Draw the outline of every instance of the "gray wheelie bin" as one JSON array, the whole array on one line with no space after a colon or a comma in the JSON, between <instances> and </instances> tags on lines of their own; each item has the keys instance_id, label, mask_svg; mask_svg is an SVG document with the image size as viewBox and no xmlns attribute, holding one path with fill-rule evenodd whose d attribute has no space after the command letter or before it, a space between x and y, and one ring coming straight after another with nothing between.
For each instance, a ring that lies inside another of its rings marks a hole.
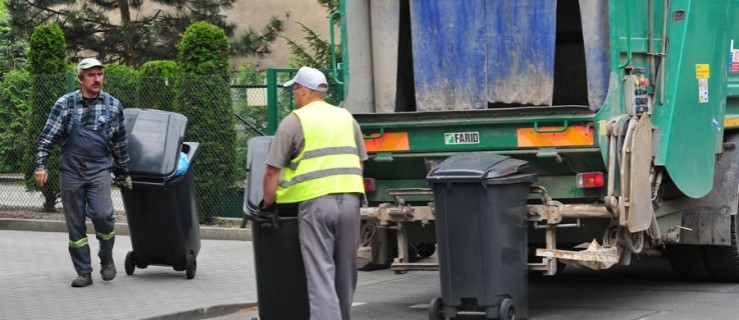
<instances>
[{"instance_id":1,"label":"gray wheelie bin","mask_svg":"<svg viewBox=\"0 0 739 320\"><path fill-rule=\"evenodd\" d=\"M170 266L177 271L186 271L186 278L191 279L195 276L197 265L196 259L200 248L199 222L194 194L193 168L198 150L199 144L195 142L183 142L187 118L180 114L156 110L131 108L123 110L127 128L128 149L130 158L129 169L132 179L133 190L121 189L132 246L125 259L125 270L128 275L132 275L137 267L142 269L152 265ZM183 173L177 171L179 158L182 151L189 160L189 168Z\"/></svg>"},{"instance_id":2,"label":"gray wheelie bin","mask_svg":"<svg viewBox=\"0 0 739 320\"><path fill-rule=\"evenodd\" d=\"M530 185L537 180L537 175L519 172L529 164L525 161L487 152L457 153L428 174L427 179L433 189L434 199L440 280L442 297L433 299L429 307L429 319L455 318L462 315L479 317L487 319L519 319L527 317L527 259L526 255L527 241L526 206Z\"/></svg>"},{"instance_id":3,"label":"gray wheelie bin","mask_svg":"<svg viewBox=\"0 0 739 320\"><path fill-rule=\"evenodd\" d=\"M263 178L266 166L266 159L272 137L265 136L252 138L248 141L247 158L247 180L244 203L244 214L252 223L252 238L257 285L257 294L259 313L260 318L264 320L283 319L299 320L304 319L310 319L306 280L299 240L297 214L297 207L278 206L277 210L279 216L275 221L259 216L259 203L263 197Z\"/></svg>"}]
</instances>

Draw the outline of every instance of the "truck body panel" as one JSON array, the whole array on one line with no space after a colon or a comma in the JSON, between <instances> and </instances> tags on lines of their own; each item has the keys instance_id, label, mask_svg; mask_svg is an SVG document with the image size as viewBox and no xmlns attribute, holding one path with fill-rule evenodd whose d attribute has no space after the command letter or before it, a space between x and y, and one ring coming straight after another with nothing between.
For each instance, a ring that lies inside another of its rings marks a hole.
<instances>
[{"instance_id":1,"label":"truck body panel","mask_svg":"<svg viewBox=\"0 0 739 320\"><path fill-rule=\"evenodd\" d=\"M706 195L713 186L713 170L715 159L715 153L720 152L723 127L722 120L725 112L727 75L727 61L726 54L731 40L723 30L729 27L728 12L729 1L670 1L672 15L669 17L667 34L668 40L668 53L665 74L671 80L665 82L664 102L660 96L656 98L653 116L653 124L659 131L658 149L654 160L656 165L664 165L673 180L687 196L698 198Z\"/></svg>"},{"instance_id":2,"label":"truck body panel","mask_svg":"<svg viewBox=\"0 0 739 320\"><path fill-rule=\"evenodd\" d=\"M525 172L539 175L528 197L529 268L553 276L558 260L602 270L618 263L627 265L632 257L649 249L669 256L678 274L703 274L712 279L739 281L739 261L731 260L739 250L737 212L739 194L737 145L739 124L739 46L732 37L739 34L739 0L700 1L696 0L545 0L447 1L441 0L363 1L341 0L342 62L329 71L347 98L340 104L352 112L362 128L370 158L365 164L365 174L373 187L367 193L368 206L363 209L365 257L373 267L392 266L398 271L433 268L425 263L413 263L414 250L427 253L435 226L433 199L425 179L428 172L455 153L490 151L529 162ZM270 81L271 97L278 90Z\"/></svg>"}]
</instances>

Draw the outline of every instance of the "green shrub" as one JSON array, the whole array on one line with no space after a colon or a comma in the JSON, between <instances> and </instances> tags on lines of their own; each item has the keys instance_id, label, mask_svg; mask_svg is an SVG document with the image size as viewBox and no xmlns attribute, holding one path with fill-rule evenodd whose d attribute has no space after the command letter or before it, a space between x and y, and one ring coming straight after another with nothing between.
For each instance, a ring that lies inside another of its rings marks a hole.
<instances>
[{"instance_id":1,"label":"green shrub","mask_svg":"<svg viewBox=\"0 0 739 320\"><path fill-rule=\"evenodd\" d=\"M139 86L139 71L132 67L126 65L112 64L105 64L105 79L103 89L118 99L122 104L124 108L136 108L140 107L136 93Z\"/></svg>"},{"instance_id":2,"label":"green shrub","mask_svg":"<svg viewBox=\"0 0 739 320\"><path fill-rule=\"evenodd\" d=\"M207 22L198 22L188 27L178 48L177 64L181 74L177 86L176 111L188 117L189 125L186 134L186 140L200 143L200 150L195 167L196 189L204 192L197 192L198 207L202 220L208 220L214 215L212 211L237 190L233 170L235 163L235 131L232 113L232 103L230 94L228 57L230 49L229 43L222 29Z\"/></svg>"},{"instance_id":3,"label":"green shrub","mask_svg":"<svg viewBox=\"0 0 739 320\"><path fill-rule=\"evenodd\" d=\"M31 94L31 90L32 80L30 74L24 70L12 70L5 74L2 83L2 88L0 88L0 172L7 173L13 173L22 172L23 168L18 160L23 158L23 154L34 142L26 138L24 131L26 127L27 121L30 111L29 98Z\"/></svg>"},{"instance_id":4,"label":"green shrub","mask_svg":"<svg viewBox=\"0 0 739 320\"><path fill-rule=\"evenodd\" d=\"M148 108L169 111L175 110L174 102L175 98L175 82L177 75L177 66L174 61L164 60L150 61L143 64L139 70L141 78L137 92L139 99L139 106L142 108Z\"/></svg>"},{"instance_id":5,"label":"green shrub","mask_svg":"<svg viewBox=\"0 0 739 320\"><path fill-rule=\"evenodd\" d=\"M67 89L66 64L66 43L62 31L57 24L36 26L30 39L28 57L28 69L33 76L33 81L31 97L31 110L26 128L25 136L30 143L26 149L25 156L23 161L26 186L30 190L38 190L33 178L33 172L35 168L36 148L36 143L55 101L64 94ZM44 196L44 211L53 211L57 199L60 194L59 167L59 148L55 148L55 152L50 156L47 167L48 177L47 182L41 190Z\"/></svg>"}]
</instances>

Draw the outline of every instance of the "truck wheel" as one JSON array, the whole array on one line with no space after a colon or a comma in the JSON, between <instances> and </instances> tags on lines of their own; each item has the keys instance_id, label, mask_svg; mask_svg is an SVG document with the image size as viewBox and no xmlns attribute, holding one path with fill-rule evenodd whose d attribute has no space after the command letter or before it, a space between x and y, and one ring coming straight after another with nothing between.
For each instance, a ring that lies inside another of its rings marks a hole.
<instances>
[{"instance_id":1,"label":"truck wheel","mask_svg":"<svg viewBox=\"0 0 739 320\"><path fill-rule=\"evenodd\" d=\"M422 257L423 258L427 258L431 256L435 253L436 249L436 244L434 243L420 243L416 245L415 245L418 255Z\"/></svg>"},{"instance_id":2,"label":"truck wheel","mask_svg":"<svg viewBox=\"0 0 739 320\"><path fill-rule=\"evenodd\" d=\"M737 227L736 215L731 216L730 233L730 246L703 246L704 252L704 261L708 268L714 280L728 282L739 282L739 246L737 242Z\"/></svg>"},{"instance_id":3,"label":"truck wheel","mask_svg":"<svg viewBox=\"0 0 739 320\"><path fill-rule=\"evenodd\" d=\"M409 244L407 245L408 249L407 250L408 254L407 261L410 262L415 262L421 259L422 258L418 255L417 248L416 246ZM393 256L397 256L397 252L396 254Z\"/></svg>"},{"instance_id":4,"label":"truck wheel","mask_svg":"<svg viewBox=\"0 0 739 320\"><path fill-rule=\"evenodd\" d=\"M712 279L711 274L707 266L704 262L704 248L700 245L666 245L666 251L674 273L683 279L701 281L707 281Z\"/></svg>"}]
</instances>

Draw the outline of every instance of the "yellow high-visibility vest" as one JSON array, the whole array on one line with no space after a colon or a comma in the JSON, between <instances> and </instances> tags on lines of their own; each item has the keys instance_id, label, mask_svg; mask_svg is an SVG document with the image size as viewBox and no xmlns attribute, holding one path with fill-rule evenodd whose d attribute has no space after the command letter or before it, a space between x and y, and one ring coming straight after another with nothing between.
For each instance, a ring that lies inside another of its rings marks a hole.
<instances>
[{"instance_id":1,"label":"yellow high-visibility vest","mask_svg":"<svg viewBox=\"0 0 739 320\"><path fill-rule=\"evenodd\" d=\"M364 193L361 164L355 139L353 116L345 109L336 107L322 101L314 101L294 111L300 121L305 141L303 151L291 161L288 167L283 168L276 194L276 203L294 203L308 200L332 193Z\"/></svg>"}]
</instances>

